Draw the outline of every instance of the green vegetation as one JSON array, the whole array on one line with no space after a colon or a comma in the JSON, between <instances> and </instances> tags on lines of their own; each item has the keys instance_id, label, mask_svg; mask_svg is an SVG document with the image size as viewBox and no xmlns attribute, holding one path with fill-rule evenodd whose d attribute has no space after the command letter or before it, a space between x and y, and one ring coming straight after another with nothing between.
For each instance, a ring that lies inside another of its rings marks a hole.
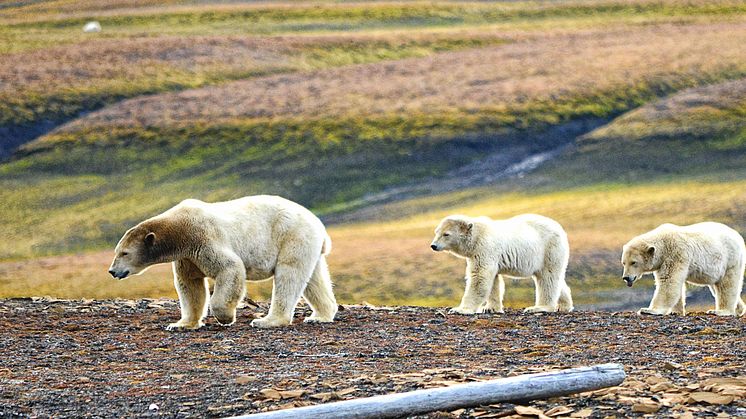
<instances>
[{"instance_id":1,"label":"green vegetation","mask_svg":"<svg viewBox=\"0 0 746 419\"><path fill-rule=\"evenodd\" d=\"M179 127L138 129L93 127L88 131L62 132L50 135L27 149L28 156L0 166L1 199L20 209L26 208L28 196L37 184L39 196L52 184L61 198L44 200L44 222L23 216L8 218L8 226L17 231L46 231L56 225L65 226L65 231L52 235L32 235L33 240L19 239L0 248L0 256L13 258L35 254L54 254L98 247L113 243L126 227L189 196L215 200L260 193L275 193L290 197L314 208L320 213L387 186L444 173L509 144L478 134L525 127L539 127L580 117L610 115L654 97L656 92L672 86L671 82L665 86L623 92L635 96L623 97L617 92L580 99L533 104L521 110L506 109L499 113L460 115L413 115L375 119L299 120L269 121L245 124L187 125ZM589 162L583 161L578 168L581 172L559 178L586 181ZM608 171L594 170L602 182L616 177L618 164L611 164ZM725 151L722 162L739 163L741 157ZM454 137L463 138L456 143L450 140ZM661 158L657 155L648 156L649 160Z\"/></svg>"},{"instance_id":2,"label":"green vegetation","mask_svg":"<svg viewBox=\"0 0 746 419\"><path fill-rule=\"evenodd\" d=\"M578 148L563 158L549 164L536 175L556 179L552 183L553 187L563 187L597 183L611 180L630 183L649 182L664 179L697 178L715 180L744 179L746 175L746 80L735 81L687 90L664 100L641 107L586 135L578 144Z\"/></svg>"}]
</instances>

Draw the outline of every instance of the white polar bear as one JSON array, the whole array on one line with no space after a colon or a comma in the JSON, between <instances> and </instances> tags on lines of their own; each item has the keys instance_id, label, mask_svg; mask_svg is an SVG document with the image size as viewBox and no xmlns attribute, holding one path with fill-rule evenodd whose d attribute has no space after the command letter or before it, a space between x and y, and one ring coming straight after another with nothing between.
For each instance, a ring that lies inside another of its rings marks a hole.
<instances>
[{"instance_id":1,"label":"white polar bear","mask_svg":"<svg viewBox=\"0 0 746 419\"><path fill-rule=\"evenodd\" d=\"M631 287L636 280L646 273L654 273L656 289L649 307L640 309L638 313L643 314L668 315L675 309L685 315L686 282L708 286L715 299L715 309L707 312L723 316L742 315L746 308L740 296L743 284L744 271L746 264L746 249L743 238L738 232L723 224L712 222L704 222L687 226L679 226L672 224L664 224L651 231L636 237L624 245L622 254L623 280Z\"/></svg>"},{"instance_id":2,"label":"white polar bear","mask_svg":"<svg viewBox=\"0 0 746 419\"><path fill-rule=\"evenodd\" d=\"M487 217L473 218L461 215L454 215L444 218L437 227L431 248L436 251L446 251L467 260L465 293L459 306L452 309L454 313L469 314L488 312L503 313L504 275L511 277L533 277L536 289L535 305L524 309L528 312L539 312L572 311L573 305L570 289L564 280L569 258L569 245L567 236L560 224L549 218L540 215L526 214L503 220L492 220Z\"/></svg>"},{"instance_id":3,"label":"white polar bear","mask_svg":"<svg viewBox=\"0 0 746 419\"><path fill-rule=\"evenodd\" d=\"M115 248L115 256L109 271L115 277L121 279L140 273L153 264L173 261L174 281L179 297L182 316L179 321L168 326L169 329L197 329L203 325L209 307L220 324L229 325L235 321L237 306L246 293L245 280L262 280L274 277L272 296L268 316L251 322L254 327L273 327L291 324L295 307L302 293L314 312L304 321L319 322L332 322L337 310L325 257L331 251L331 241L321 221L307 209L295 203L277 196L252 196L226 202L208 203L192 199L186 200L162 214L144 221L127 231ZM210 299L207 277L213 278L215 283L214 293Z\"/></svg>"}]
</instances>

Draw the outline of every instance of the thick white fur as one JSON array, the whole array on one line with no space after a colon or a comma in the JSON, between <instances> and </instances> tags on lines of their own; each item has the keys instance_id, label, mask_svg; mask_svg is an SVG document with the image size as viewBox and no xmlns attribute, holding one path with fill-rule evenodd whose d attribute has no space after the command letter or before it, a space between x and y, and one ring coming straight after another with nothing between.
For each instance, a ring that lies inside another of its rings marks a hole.
<instances>
[{"instance_id":1,"label":"thick white fur","mask_svg":"<svg viewBox=\"0 0 746 419\"><path fill-rule=\"evenodd\" d=\"M674 310L685 315L686 282L702 286L708 286L715 299L715 309L708 312L723 316L743 315L746 311L746 306L741 298L744 273L746 266L746 249L743 238L738 232L723 224L712 222L704 222L687 226L679 226L672 224L664 224L651 231L634 238L623 247L622 260L624 267L623 275L630 285L645 273L653 273L655 279L656 289L649 307L638 310L639 314L668 315Z\"/></svg>"},{"instance_id":2,"label":"thick white fur","mask_svg":"<svg viewBox=\"0 0 746 419\"><path fill-rule=\"evenodd\" d=\"M461 215L454 215L444 218L437 228L431 247L437 251L445 250L467 260L466 277L466 288L460 305L451 310L456 313L467 314L486 312L503 312L504 279L503 275L511 277L532 277L536 287L535 305L524 309L528 312L539 312L572 311L573 307L570 289L564 280L569 257L569 245L566 233L558 222L546 217L532 214L526 214L503 220L492 220L486 217L473 218Z\"/></svg>"},{"instance_id":3,"label":"thick white fur","mask_svg":"<svg viewBox=\"0 0 746 419\"><path fill-rule=\"evenodd\" d=\"M209 306L213 314L221 324L228 325L235 321L237 306L246 293L245 280L263 280L274 277L272 296L268 316L251 321L252 326L266 328L291 324L295 307L302 294L313 310L307 322L332 322L337 311L337 307L325 258L331 250L331 241L321 221L307 209L295 203L277 196L253 196L225 202L207 203L192 199L186 200L162 214L140 224L154 229L178 219L185 236L194 235L201 237L196 245L189 242L174 254L165 258L173 261L174 280L180 301L182 317L178 322L169 325L169 329L195 329L201 327ZM215 279L214 294L210 297L205 276ZM119 253L127 247L125 235L117 249ZM141 270L133 265L132 272ZM156 244L159 237L156 231Z\"/></svg>"}]
</instances>

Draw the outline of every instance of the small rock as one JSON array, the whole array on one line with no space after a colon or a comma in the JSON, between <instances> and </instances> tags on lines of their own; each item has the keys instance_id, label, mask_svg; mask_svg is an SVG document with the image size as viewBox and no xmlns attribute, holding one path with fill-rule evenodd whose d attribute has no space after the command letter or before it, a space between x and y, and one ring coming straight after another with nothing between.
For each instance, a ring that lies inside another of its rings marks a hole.
<instances>
[{"instance_id":1,"label":"small rock","mask_svg":"<svg viewBox=\"0 0 746 419\"><path fill-rule=\"evenodd\" d=\"M257 381L259 379L255 376L251 375L240 375L235 379L235 383L238 384L246 384L248 383Z\"/></svg>"},{"instance_id":2,"label":"small rock","mask_svg":"<svg viewBox=\"0 0 746 419\"><path fill-rule=\"evenodd\" d=\"M700 391L701 392L693 392L689 394L688 403L703 403L715 405L724 405L732 403L735 399L734 396L728 395L721 395L716 393Z\"/></svg>"},{"instance_id":3,"label":"small rock","mask_svg":"<svg viewBox=\"0 0 746 419\"><path fill-rule=\"evenodd\" d=\"M662 366L663 369L671 371L676 370L682 369L683 367L682 365L674 362L668 361L666 361Z\"/></svg>"},{"instance_id":4,"label":"small rock","mask_svg":"<svg viewBox=\"0 0 746 419\"><path fill-rule=\"evenodd\" d=\"M655 413L660 409L660 405L655 403L649 402L644 402L642 403L637 403L633 405L632 410L633 412L642 413Z\"/></svg>"}]
</instances>

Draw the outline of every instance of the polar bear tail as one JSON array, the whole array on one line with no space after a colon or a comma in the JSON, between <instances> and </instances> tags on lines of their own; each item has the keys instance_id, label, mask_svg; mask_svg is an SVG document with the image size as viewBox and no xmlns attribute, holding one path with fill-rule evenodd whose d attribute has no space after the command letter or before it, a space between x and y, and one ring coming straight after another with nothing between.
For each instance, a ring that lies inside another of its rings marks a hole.
<instances>
[{"instance_id":1,"label":"polar bear tail","mask_svg":"<svg viewBox=\"0 0 746 419\"><path fill-rule=\"evenodd\" d=\"M321 254L325 256L330 254L332 249L332 244L331 239L328 234L325 233L325 236L324 241L322 245Z\"/></svg>"}]
</instances>

